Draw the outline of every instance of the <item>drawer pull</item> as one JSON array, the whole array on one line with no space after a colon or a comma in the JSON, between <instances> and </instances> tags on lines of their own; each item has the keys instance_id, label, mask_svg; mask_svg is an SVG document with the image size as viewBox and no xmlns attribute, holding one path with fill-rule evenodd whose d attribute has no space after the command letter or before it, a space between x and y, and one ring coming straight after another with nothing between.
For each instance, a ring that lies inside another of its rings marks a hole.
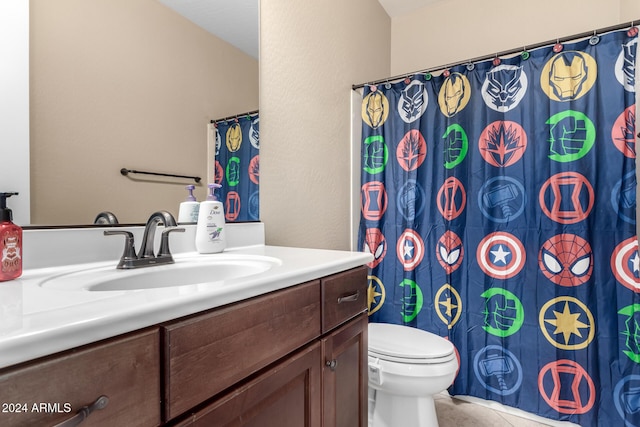
<instances>
[{"instance_id":1,"label":"drawer pull","mask_svg":"<svg viewBox=\"0 0 640 427\"><path fill-rule=\"evenodd\" d=\"M359 291L354 292L356 293L349 295L340 297L339 296L337 300L338 304L345 302L353 302L358 300L359 296Z\"/></svg>"},{"instance_id":2,"label":"drawer pull","mask_svg":"<svg viewBox=\"0 0 640 427\"><path fill-rule=\"evenodd\" d=\"M80 424L91 415L93 411L105 408L109 402L109 398L103 395L98 398L91 404L87 406L80 408L78 412L72 417L54 426L55 427L72 427L76 426Z\"/></svg>"},{"instance_id":3,"label":"drawer pull","mask_svg":"<svg viewBox=\"0 0 640 427\"><path fill-rule=\"evenodd\" d=\"M331 360L327 360L325 363L326 366L330 368L331 371L335 371L335 370L337 366L337 360L335 359Z\"/></svg>"}]
</instances>

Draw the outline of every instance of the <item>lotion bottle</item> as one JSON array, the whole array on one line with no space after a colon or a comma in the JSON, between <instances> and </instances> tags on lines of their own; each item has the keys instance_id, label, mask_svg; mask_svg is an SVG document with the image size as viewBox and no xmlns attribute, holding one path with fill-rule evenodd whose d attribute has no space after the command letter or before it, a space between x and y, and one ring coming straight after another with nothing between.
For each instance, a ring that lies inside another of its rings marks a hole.
<instances>
[{"instance_id":1,"label":"lotion bottle","mask_svg":"<svg viewBox=\"0 0 640 427\"><path fill-rule=\"evenodd\" d=\"M200 203L196 201L196 199L193 195L193 190L195 189L195 185L187 185L185 188L189 193L185 201L180 204L178 218L178 223L196 223L198 219L199 207Z\"/></svg>"},{"instance_id":2,"label":"lotion bottle","mask_svg":"<svg viewBox=\"0 0 640 427\"><path fill-rule=\"evenodd\" d=\"M223 204L218 200L214 194L215 188L220 188L221 184L208 184L209 194L206 200L200 203L198 218L196 229L196 238L195 242L197 251L202 254L209 253L217 253L221 252L226 248L225 231L225 214Z\"/></svg>"},{"instance_id":3,"label":"lotion bottle","mask_svg":"<svg viewBox=\"0 0 640 427\"><path fill-rule=\"evenodd\" d=\"M12 211L7 208L6 198L19 194L16 192L0 192L0 281L6 281L15 279L21 276L22 272L22 228L12 222Z\"/></svg>"}]
</instances>

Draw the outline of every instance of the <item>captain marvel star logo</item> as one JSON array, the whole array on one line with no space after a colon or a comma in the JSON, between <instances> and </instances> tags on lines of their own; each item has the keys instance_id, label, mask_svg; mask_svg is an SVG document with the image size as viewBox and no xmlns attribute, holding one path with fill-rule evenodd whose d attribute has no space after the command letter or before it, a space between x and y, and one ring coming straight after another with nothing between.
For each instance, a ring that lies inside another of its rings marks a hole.
<instances>
[{"instance_id":1,"label":"captain marvel star logo","mask_svg":"<svg viewBox=\"0 0 640 427\"><path fill-rule=\"evenodd\" d=\"M459 293L450 284L445 284L437 291L434 297L434 303L437 315L450 330L458 321L462 312L462 305L463 303Z\"/></svg>"},{"instance_id":2,"label":"captain marvel star logo","mask_svg":"<svg viewBox=\"0 0 640 427\"><path fill-rule=\"evenodd\" d=\"M593 269L593 253L590 245L586 240L579 236L572 234L561 234L552 237L543 244L540 250L538 261L540 269L545 276L554 283L561 286L569 287L578 286L587 282L591 277Z\"/></svg>"},{"instance_id":3,"label":"captain marvel star logo","mask_svg":"<svg viewBox=\"0 0 640 427\"><path fill-rule=\"evenodd\" d=\"M476 252L477 262L484 273L491 277L499 279L508 279L518 274L524 266L526 259L526 253L522 244L515 236L505 232L495 232L486 236L479 244Z\"/></svg>"},{"instance_id":4,"label":"captain marvel star logo","mask_svg":"<svg viewBox=\"0 0 640 427\"><path fill-rule=\"evenodd\" d=\"M372 254L374 258L372 261L366 264L372 269L379 265L384 258L387 251L387 244L386 239L379 228L367 228L365 234L363 248L363 252Z\"/></svg>"},{"instance_id":5,"label":"captain marvel star logo","mask_svg":"<svg viewBox=\"0 0 640 427\"><path fill-rule=\"evenodd\" d=\"M369 126L374 129L375 129L383 125L387 119L389 114L389 102L387 98L383 93L379 91L373 86L370 93L363 98L361 112L362 120Z\"/></svg>"},{"instance_id":6,"label":"captain marvel star logo","mask_svg":"<svg viewBox=\"0 0 640 427\"><path fill-rule=\"evenodd\" d=\"M385 288L382 282L378 277L373 275L368 275L368 292L367 290L368 297L368 315L370 316L374 313L378 311L384 304L386 296Z\"/></svg>"},{"instance_id":7,"label":"captain marvel star logo","mask_svg":"<svg viewBox=\"0 0 640 427\"><path fill-rule=\"evenodd\" d=\"M547 180L541 188L539 195L539 203L543 212L553 221L563 224L574 224L583 220L590 214L595 202L595 193L589 181L582 175L576 172L563 172L554 175Z\"/></svg>"},{"instance_id":8,"label":"captain marvel star logo","mask_svg":"<svg viewBox=\"0 0 640 427\"><path fill-rule=\"evenodd\" d=\"M612 128L611 137L615 147L627 157L632 158L636 158L636 120L635 103L624 110L623 113L618 116Z\"/></svg>"},{"instance_id":9,"label":"captain marvel star logo","mask_svg":"<svg viewBox=\"0 0 640 427\"><path fill-rule=\"evenodd\" d=\"M428 102L428 93L423 83L418 80L412 80L402 91L398 101L397 110L400 117L405 123L412 123L419 119L423 115L427 108Z\"/></svg>"},{"instance_id":10,"label":"captain marvel star logo","mask_svg":"<svg viewBox=\"0 0 640 427\"><path fill-rule=\"evenodd\" d=\"M419 234L413 230L407 228L399 238L397 242L396 251L399 260L402 264L405 271L410 271L415 269L423 259L425 250L423 241Z\"/></svg>"},{"instance_id":11,"label":"captain marvel star logo","mask_svg":"<svg viewBox=\"0 0 640 427\"><path fill-rule=\"evenodd\" d=\"M586 348L592 341L595 336L595 320L592 313L584 303L576 298L567 296L561 296L550 300L541 307L538 320L540 328L547 341L555 347L564 350L578 350Z\"/></svg>"},{"instance_id":12,"label":"captain marvel star logo","mask_svg":"<svg viewBox=\"0 0 640 427\"><path fill-rule=\"evenodd\" d=\"M543 91L551 100L555 101L566 102L579 99L587 93L593 86L597 77L597 67L595 59L585 52L573 51L563 51L553 56L546 64L541 72L540 82Z\"/></svg>"},{"instance_id":13,"label":"captain marvel star logo","mask_svg":"<svg viewBox=\"0 0 640 427\"><path fill-rule=\"evenodd\" d=\"M618 244L614 250L611 257L611 268L616 279L621 284L636 293L640 293L640 257L638 251L638 241L635 235Z\"/></svg>"},{"instance_id":14,"label":"captain marvel star logo","mask_svg":"<svg viewBox=\"0 0 640 427\"><path fill-rule=\"evenodd\" d=\"M499 112L506 112L515 109L526 93L528 84L528 79L522 67L504 64L496 67L487 73L481 91L485 104L490 108Z\"/></svg>"},{"instance_id":15,"label":"captain marvel star logo","mask_svg":"<svg viewBox=\"0 0 640 427\"><path fill-rule=\"evenodd\" d=\"M451 73L445 80L439 92L438 101L441 112L447 117L452 117L456 114L464 109L468 103L471 96L471 87L468 78L462 74L458 73Z\"/></svg>"},{"instance_id":16,"label":"captain marvel star logo","mask_svg":"<svg viewBox=\"0 0 640 427\"><path fill-rule=\"evenodd\" d=\"M237 123L233 123L228 129L226 133L226 145L230 153L231 152L235 152L239 150L241 146L242 142L242 133L240 125Z\"/></svg>"},{"instance_id":17,"label":"captain marvel star logo","mask_svg":"<svg viewBox=\"0 0 640 427\"><path fill-rule=\"evenodd\" d=\"M566 359L561 359L547 364L540 371L538 375L538 387L540 394L548 405L561 414L583 414L591 410L596 400L596 389L593 381L585 369L579 363Z\"/></svg>"},{"instance_id":18,"label":"captain marvel star logo","mask_svg":"<svg viewBox=\"0 0 640 427\"><path fill-rule=\"evenodd\" d=\"M451 230L448 230L441 236L436 245L436 255L439 262L446 272L448 274L450 274L460 266L464 257L464 250L462 242L459 236Z\"/></svg>"},{"instance_id":19,"label":"captain marvel star logo","mask_svg":"<svg viewBox=\"0 0 640 427\"><path fill-rule=\"evenodd\" d=\"M523 128L517 123L509 121L495 121L485 128L479 138L478 145L481 154L485 161L495 167L507 167L518 161L523 155L527 147L527 137Z\"/></svg>"},{"instance_id":20,"label":"captain marvel star logo","mask_svg":"<svg viewBox=\"0 0 640 427\"><path fill-rule=\"evenodd\" d=\"M466 191L462 183L456 177L448 177L438 191L437 198L437 206L439 211L446 220L452 220L461 215L466 205Z\"/></svg>"},{"instance_id":21,"label":"captain marvel star logo","mask_svg":"<svg viewBox=\"0 0 640 427\"><path fill-rule=\"evenodd\" d=\"M411 171L417 169L425 160L427 153L427 145L425 140L421 133L418 130L414 129L406 133L402 139L398 144L396 151L396 158L401 167L406 171Z\"/></svg>"}]
</instances>

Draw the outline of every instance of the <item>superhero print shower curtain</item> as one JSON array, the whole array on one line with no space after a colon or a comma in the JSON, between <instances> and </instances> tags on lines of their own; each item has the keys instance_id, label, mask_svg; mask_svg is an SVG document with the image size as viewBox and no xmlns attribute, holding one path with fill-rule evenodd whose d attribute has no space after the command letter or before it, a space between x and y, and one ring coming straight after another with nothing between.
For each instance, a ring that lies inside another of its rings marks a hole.
<instances>
[{"instance_id":1,"label":"superhero print shower curtain","mask_svg":"<svg viewBox=\"0 0 640 427\"><path fill-rule=\"evenodd\" d=\"M457 66L439 75L419 74L400 82L365 86L362 103L362 170L360 240L363 250L373 253L369 278L370 321L410 325L447 338L455 345L461 365L450 392L492 400L552 419L572 421L584 426L640 425L640 259L636 234L635 65L638 32L633 29L606 34L575 42L540 48L509 58Z\"/></svg>"},{"instance_id":2,"label":"superhero print shower curtain","mask_svg":"<svg viewBox=\"0 0 640 427\"><path fill-rule=\"evenodd\" d=\"M225 222L252 221L259 221L259 151L260 147L259 134L259 115L255 114L215 122L210 125L215 143L215 162L210 173L213 177L214 182L223 185L216 193L219 200L223 202L225 209Z\"/></svg>"}]
</instances>

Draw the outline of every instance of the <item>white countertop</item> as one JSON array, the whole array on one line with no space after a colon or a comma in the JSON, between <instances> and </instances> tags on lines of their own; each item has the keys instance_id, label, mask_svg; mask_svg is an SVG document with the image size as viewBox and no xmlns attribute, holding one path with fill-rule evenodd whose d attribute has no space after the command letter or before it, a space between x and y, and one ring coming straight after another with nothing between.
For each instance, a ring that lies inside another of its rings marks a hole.
<instances>
[{"instance_id":1,"label":"white countertop","mask_svg":"<svg viewBox=\"0 0 640 427\"><path fill-rule=\"evenodd\" d=\"M105 292L71 291L44 288L39 285L49 277L78 269L95 268L115 265L113 260L75 265L27 269L19 279L0 283L0 368L26 361L174 319L322 277L362 265L372 260L370 254L355 252L256 245L229 249L222 254L241 254L267 256L279 259L282 263L260 274L231 280L211 286L203 284L163 288ZM187 252L174 255L176 264L188 256L214 257L218 254L202 255Z\"/></svg>"}]
</instances>

